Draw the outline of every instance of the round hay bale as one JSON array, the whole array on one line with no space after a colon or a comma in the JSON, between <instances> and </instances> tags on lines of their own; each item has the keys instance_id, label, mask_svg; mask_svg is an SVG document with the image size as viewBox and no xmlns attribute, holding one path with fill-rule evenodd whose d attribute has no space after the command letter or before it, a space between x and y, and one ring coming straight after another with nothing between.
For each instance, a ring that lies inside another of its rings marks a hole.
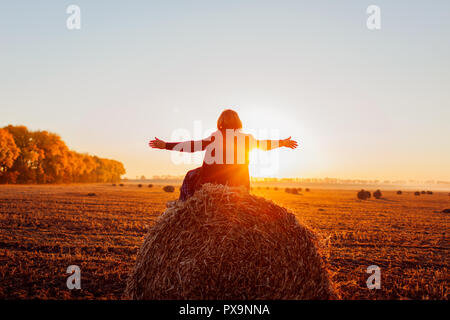
<instances>
[{"instance_id":1,"label":"round hay bale","mask_svg":"<svg viewBox=\"0 0 450 320\"><path fill-rule=\"evenodd\" d=\"M401 195L402 193L401 189L400 191L399 189L397 192L397 195Z\"/></svg>"},{"instance_id":2,"label":"round hay bale","mask_svg":"<svg viewBox=\"0 0 450 320\"><path fill-rule=\"evenodd\" d=\"M115 187L117 185L114 183L111 185Z\"/></svg>"},{"instance_id":3,"label":"round hay bale","mask_svg":"<svg viewBox=\"0 0 450 320\"><path fill-rule=\"evenodd\" d=\"M370 198L370 192L368 192L363 189L361 189L357 194L357 198L361 200L366 200L369 196Z\"/></svg>"},{"instance_id":4,"label":"round hay bale","mask_svg":"<svg viewBox=\"0 0 450 320\"><path fill-rule=\"evenodd\" d=\"M148 188L152 188L153 186L153 184L148 184Z\"/></svg>"},{"instance_id":5,"label":"round hay bale","mask_svg":"<svg viewBox=\"0 0 450 320\"><path fill-rule=\"evenodd\" d=\"M309 188L305 188L305 192L309 192L311 190Z\"/></svg>"},{"instance_id":6,"label":"round hay bale","mask_svg":"<svg viewBox=\"0 0 450 320\"><path fill-rule=\"evenodd\" d=\"M302 191L302 188L300 187L296 189L300 192Z\"/></svg>"},{"instance_id":7,"label":"round hay bale","mask_svg":"<svg viewBox=\"0 0 450 320\"><path fill-rule=\"evenodd\" d=\"M250 299L333 299L338 297L329 278L327 266L320 253L316 235L309 229L299 223L292 213L268 200L250 194L241 189L218 185L206 184L186 201L177 201L162 214L150 229L137 255L135 266L127 281L125 296L131 299L228 299L233 300Z\"/></svg>"},{"instance_id":8,"label":"round hay bale","mask_svg":"<svg viewBox=\"0 0 450 320\"><path fill-rule=\"evenodd\" d=\"M175 191L175 187L170 185L166 185L168 186L164 186L163 189L165 192L173 192Z\"/></svg>"},{"instance_id":9,"label":"round hay bale","mask_svg":"<svg viewBox=\"0 0 450 320\"><path fill-rule=\"evenodd\" d=\"M291 193L291 190L293 189L289 188L285 188L285 192L287 193Z\"/></svg>"},{"instance_id":10,"label":"round hay bale","mask_svg":"<svg viewBox=\"0 0 450 320\"><path fill-rule=\"evenodd\" d=\"M373 195L376 199L380 199L382 195L381 191L379 189L377 190L373 193Z\"/></svg>"},{"instance_id":11,"label":"round hay bale","mask_svg":"<svg viewBox=\"0 0 450 320\"><path fill-rule=\"evenodd\" d=\"M420 196L420 192L418 191L417 191L413 194L416 196Z\"/></svg>"},{"instance_id":12,"label":"round hay bale","mask_svg":"<svg viewBox=\"0 0 450 320\"><path fill-rule=\"evenodd\" d=\"M142 188L143 185L142 184L138 184L138 187L141 188Z\"/></svg>"},{"instance_id":13,"label":"round hay bale","mask_svg":"<svg viewBox=\"0 0 450 320\"><path fill-rule=\"evenodd\" d=\"M96 193L88 193L87 196L94 197L92 196L96 196Z\"/></svg>"},{"instance_id":14,"label":"round hay bale","mask_svg":"<svg viewBox=\"0 0 450 320\"><path fill-rule=\"evenodd\" d=\"M432 195L434 193L431 191L427 191L428 196L429 195Z\"/></svg>"},{"instance_id":15,"label":"round hay bale","mask_svg":"<svg viewBox=\"0 0 450 320\"><path fill-rule=\"evenodd\" d=\"M274 187L274 189L276 192L279 188L278 187Z\"/></svg>"},{"instance_id":16,"label":"round hay bale","mask_svg":"<svg viewBox=\"0 0 450 320\"><path fill-rule=\"evenodd\" d=\"M426 194L426 191L421 191L421 194Z\"/></svg>"},{"instance_id":17,"label":"round hay bale","mask_svg":"<svg viewBox=\"0 0 450 320\"><path fill-rule=\"evenodd\" d=\"M370 191L366 191L365 190L367 199L370 199L371 197L371 192Z\"/></svg>"},{"instance_id":18,"label":"round hay bale","mask_svg":"<svg viewBox=\"0 0 450 320\"><path fill-rule=\"evenodd\" d=\"M292 188L290 192L291 193L297 195L299 194L298 190L296 188Z\"/></svg>"},{"instance_id":19,"label":"round hay bale","mask_svg":"<svg viewBox=\"0 0 450 320\"><path fill-rule=\"evenodd\" d=\"M450 213L450 209L445 209L441 212L444 213Z\"/></svg>"},{"instance_id":20,"label":"round hay bale","mask_svg":"<svg viewBox=\"0 0 450 320\"><path fill-rule=\"evenodd\" d=\"M122 187L125 185L123 184L118 185L121 187Z\"/></svg>"}]
</instances>

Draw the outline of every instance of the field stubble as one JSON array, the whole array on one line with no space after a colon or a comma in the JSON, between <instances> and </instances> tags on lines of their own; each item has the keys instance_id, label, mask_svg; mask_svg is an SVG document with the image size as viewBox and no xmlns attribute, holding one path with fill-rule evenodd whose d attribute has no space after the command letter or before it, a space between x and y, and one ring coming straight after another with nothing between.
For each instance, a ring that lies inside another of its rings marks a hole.
<instances>
[{"instance_id":1,"label":"field stubble","mask_svg":"<svg viewBox=\"0 0 450 320\"><path fill-rule=\"evenodd\" d=\"M165 202L178 198L178 193L165 193L160 185L152 188L139 188L135 185L120 187L96 185L44 186L5 186L0 186L0 299L121 299L128 274L133 267L137 251L143 241L147 228L165 209ZM449 245L450 217L441 211L450 206L448 193L436 193L417 197L411 192L405 192L401 195L386 191L381 199L356 200L356 191L342 190L316 190L300 195L289 194L281 190L254 188L252 193L269 199L292 210L301 222L314 229L322 238L334 280L341 291L343 299L448 299ZM79 265L81 270L81 290L68 290L66 286L66 270L69 265ZM369 290L365 284L369 275L365 271L370 264L381 267L381 290Z\"/></svg>"}]
</instances>

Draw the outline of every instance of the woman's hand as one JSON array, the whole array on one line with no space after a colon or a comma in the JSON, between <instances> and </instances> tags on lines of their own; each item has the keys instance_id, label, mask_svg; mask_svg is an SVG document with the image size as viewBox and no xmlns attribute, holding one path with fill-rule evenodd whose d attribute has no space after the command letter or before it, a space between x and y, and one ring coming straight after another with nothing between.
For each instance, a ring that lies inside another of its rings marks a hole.
<instances>
[{"instance_id":1,"label":"woman's hand","mask_svg":"<svg viewBox=\"0 0 450 320\"><path fill-rule=\"evenodd\" d=\"M282 140L281 141L281 146L287 147L293 149L295 149L298 145L297 141L293 140L292 141L290 136L289 138Z\"/></svg>"},{"instance_id":2,"label":"woman's hand","mask_svg":"<svg viewBox=\"0 0 450 320\"><path fill-rule=\"evenodd\" d=\"M155 140L151 140L149 143L149 145L151 148L164 149L166 148L166 142L165 142L161 140L156 137L155 136Z\"/></svg>"}]
</instances>

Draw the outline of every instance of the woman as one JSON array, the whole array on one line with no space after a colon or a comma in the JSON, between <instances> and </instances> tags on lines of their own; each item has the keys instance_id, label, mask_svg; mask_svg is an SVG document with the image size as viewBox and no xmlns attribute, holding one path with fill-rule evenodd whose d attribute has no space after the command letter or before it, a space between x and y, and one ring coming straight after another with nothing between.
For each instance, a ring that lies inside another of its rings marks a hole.
<instances>
[{"instance_id":1,"label":"woman","mask_svg":"<svg viewBox=\"0 0 450 320\"><path fill-rule=\"evenodd\" d=\"M289 138L282 140L257 140L250 134L242 133L242 123L237 113L233 110L227 109L222 112L217 122L217 131L207 138L199 141L171 142L165 142L157 138L149 142L149 146L153 148L172 150L183 152L189 152L206 151L202 167L189 171L185 177L180 192L180 200L185 200L190 196L205 183L221 184L231 186L244 186L248 190L250 186L249 171L248 167L249 163L249 153L252 149L257 148L264 150L271 150L280 147L287 147L293 149L297 148L297 142Z\"/></svg>"}]
</instances>

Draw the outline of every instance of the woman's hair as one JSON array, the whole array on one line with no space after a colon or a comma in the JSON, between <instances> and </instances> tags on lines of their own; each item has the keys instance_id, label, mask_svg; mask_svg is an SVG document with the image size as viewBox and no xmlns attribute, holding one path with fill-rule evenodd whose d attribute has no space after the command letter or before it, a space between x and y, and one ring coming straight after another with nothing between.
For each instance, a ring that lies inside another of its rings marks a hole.
<instances>
[{"instance_id":1,"label":"woman's hair","mask_svg":"<svg viewBox=\"0 0 450 320\"><path fill-rule=\"evenodd\" d=\"M236 111L229 109L227 109L222 112L217 121L217 127L219 130L234 129L242 129L242 123Z\"/></svg>"}]
</instances>

